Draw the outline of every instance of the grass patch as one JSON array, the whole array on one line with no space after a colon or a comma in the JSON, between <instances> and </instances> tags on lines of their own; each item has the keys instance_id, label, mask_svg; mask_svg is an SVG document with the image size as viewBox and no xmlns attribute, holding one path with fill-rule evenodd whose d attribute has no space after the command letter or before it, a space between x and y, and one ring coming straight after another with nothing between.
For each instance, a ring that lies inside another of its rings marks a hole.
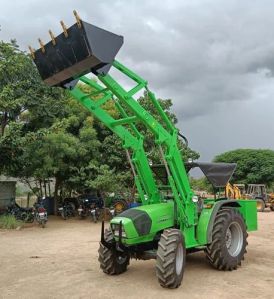
<instances>
[{"instance_id":1,"label":"grass patch","mask_svg":"<svg viewBox=\"0 0 274 299\"><path fill-rule=\"evenodd\" d=\"M2 215L4 216L0 216L0 229L15 229L20 226L22 225L22 221L18 221L13 215Z\"/></svg>"}]
</instances>

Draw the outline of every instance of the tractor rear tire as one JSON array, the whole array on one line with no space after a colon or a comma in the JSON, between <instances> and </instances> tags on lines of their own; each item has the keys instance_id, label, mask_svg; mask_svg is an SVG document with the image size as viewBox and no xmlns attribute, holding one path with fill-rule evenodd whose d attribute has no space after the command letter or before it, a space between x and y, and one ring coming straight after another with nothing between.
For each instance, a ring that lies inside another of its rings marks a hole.
<instances>
[{"instance_id":1,"label":"tractor rear tire","mask_svg":"<svg viewBox=\"0 0 274 299\"><path fill-rule=\"evenodd\" d=\"M222 209L217 213L214 224L212 234L212 243L208 245L205 251L207 257L209 261L212 266L219 270L223 270L227 271L236 270L238 266L240 266L246 252L247 240L248 235L246 230L246 226L242 216L237 210L233 209Z\"/></svg>"},{"instance_id":2,"label":"tractor rear tire","mask_svg":"<svg viewBox=\"0 0 274 299\"><path fill-rule=\"evenodd\" d=\"M117 215L121 213L127 209L128 209L128 204L125 200L121 199L117 199L119 200L115 200L113 204L114 210L115 210L115 214Z\"/></svg>"},{"instance_id":3,"label":"tractor rear tire","mask_svg":"<svg viewBox=\"0 0 274 299\"><path fill-rule=\"evenodd\" d=\"M103 272L109 275L118 275L126 271L129 264L129 258L130 258L128 253L122 253L118 252L115 248L110 249L106 247L101 243L98 251L99 255L99 256L98 260L100 264L100 268L104 271ZM106 230L105 232L105 236L104 237L106 241L110 243L111 242L113 238L113 234L110 230Z\"/></svg>"},{"instance_id":4,"label":"tractor rear tire","mask_svg":"<svg viewBox=\"0 0 274 299\"><path fill-rule=\"evenodd\" d=\"M156 264L156 273L159 282L162 287L171 289L178 288L181 284L183 277L185 265L186 251L183 237L181 231L176 229L167 229L162 233L158 246Z\"/></svg>"},{"instance_id":5,"label":"tractor rear tire","mask_svg":"<svg viewBox=\"0 0 274 299\"><path fill-rule=\"evenodd\" d=\"M265 208L265 204L264 200L260 198L256 198L257 204L257 212L264 212Z\"/></svg>"}]
</instances>

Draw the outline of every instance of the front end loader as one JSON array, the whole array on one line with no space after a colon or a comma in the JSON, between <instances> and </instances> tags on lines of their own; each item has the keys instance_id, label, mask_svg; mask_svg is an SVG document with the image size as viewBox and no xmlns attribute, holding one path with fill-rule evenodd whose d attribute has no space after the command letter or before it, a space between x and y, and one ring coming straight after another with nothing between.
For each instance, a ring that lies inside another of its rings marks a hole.
<instances>
[{"instance_id":1,"label":"front end loader","mask_svg":"<svg viewBox=\"0 0 274 299\"><path fill-rule=\"evenodd\" d=\"M127 210L112 219L109 228L105 229L105 223L102 222L101 239L99 249L99 264L104 273L111 275L117 275L126 271L131 258L142 259L156 259L156 273L160 286L168 288L177 288L182 281L187 253L203 250L210 264L219 270L234 270L240 266L246 252L247 240L247 231L257 230L257 220L256 201L232 200L225 198L200 200L194 193L189 183L188 172L192 167L199 167L216 188L225 186L233 173L236 165L221 163L184 163L178 144L178 130L168 118L154 94L150 91L147 81L119 62L115 58L123 42L123 37L85 22L74 12L77 22L68 29L62 21L63 32L56 37L50 30L50 40L46 45L39 39L40 49L36 50L30 47L31 55L44 82L50 86L65 87L71 95L116 135L120 138L133 174L141 205ZM150 131L161 160L166 179L164 183L157 180L144 145L147 138L138 130L140 123ZM134 97L139 91L144 91L161 119L157 121ZM135 86L127 91L109 72L113 68L133 81ZM107 101L113 101L119 117L115 118L104 108ZM96 81L89 77L89 72L96 76Z\"/></svg>"}]
</instances>

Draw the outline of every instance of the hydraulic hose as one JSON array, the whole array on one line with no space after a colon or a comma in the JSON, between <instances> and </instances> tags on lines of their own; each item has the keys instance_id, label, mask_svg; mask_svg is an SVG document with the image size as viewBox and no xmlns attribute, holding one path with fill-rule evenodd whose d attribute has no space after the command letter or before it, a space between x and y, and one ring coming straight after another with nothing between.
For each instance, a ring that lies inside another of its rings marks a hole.
<instances>
[{"instance_id":1,"label":"hydraulic hose","mask_svg":"<svg viewBox=\"0 0 274 299\"><path fill-rule=\"evenodd\" d=\"M188 140L184 135L179 132L178 131L178 136L180 136L184 141L186 147L188 147Z\"/></svg>"}]
</instances>

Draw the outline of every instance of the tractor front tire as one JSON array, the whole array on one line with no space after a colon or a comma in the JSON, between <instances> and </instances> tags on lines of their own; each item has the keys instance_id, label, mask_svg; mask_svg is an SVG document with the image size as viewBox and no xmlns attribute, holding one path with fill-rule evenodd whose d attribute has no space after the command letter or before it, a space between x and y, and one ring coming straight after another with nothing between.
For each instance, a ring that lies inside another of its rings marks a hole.
<instances>
[{"instance_id":1,"label":"tractor front tire","mask_svg":"<svg viewBox=\"0 0 274 299\"><path fill-rule=\"evenodd\" d=\"M178 288L181 284L183 277L185 265L186 252L185 248L184 239L182 235L180 230L174 229L167 229L162 233L158 246L156 264L156 273L159 282L162 287L173 289L174 288Z\"/></svg>"},{"instance_id":2,"label":"tractor front tire","mask_svg":"<svg viewBox=\"0 0 274 299\"><path fill-rule=\"evenodd\" d=\"M246 252L247 240L248 235L246 230L246 226L242 216L237 210L233 209L221 209L217 214L215 220L212 233L212 243L208 245L205 251L207 257L209 261L212 266L219 270L223 270L227 271L236 270L238 266L240 266Z\"/></svg>"},{"instance_id":3,"label":"tractor front tire","mask_svg":"<svg viewBox=\"0 0 274 299\"><path fill-rule=\"evenodd\" d=\"M106 247L101 243L98 251L99 255L99 256L98 260L100 264L100 268L104 271L103 272L109 275L117 275L122 273L126 271L129 264L129 258L130 258L128 253L122 253L118 252L115 248L110 249ZM110 243L111 242L113 238L113 234L110 230L106 230L105 232L105 236L104 237L106 241Z\"/></svg>"}]
</instances>

